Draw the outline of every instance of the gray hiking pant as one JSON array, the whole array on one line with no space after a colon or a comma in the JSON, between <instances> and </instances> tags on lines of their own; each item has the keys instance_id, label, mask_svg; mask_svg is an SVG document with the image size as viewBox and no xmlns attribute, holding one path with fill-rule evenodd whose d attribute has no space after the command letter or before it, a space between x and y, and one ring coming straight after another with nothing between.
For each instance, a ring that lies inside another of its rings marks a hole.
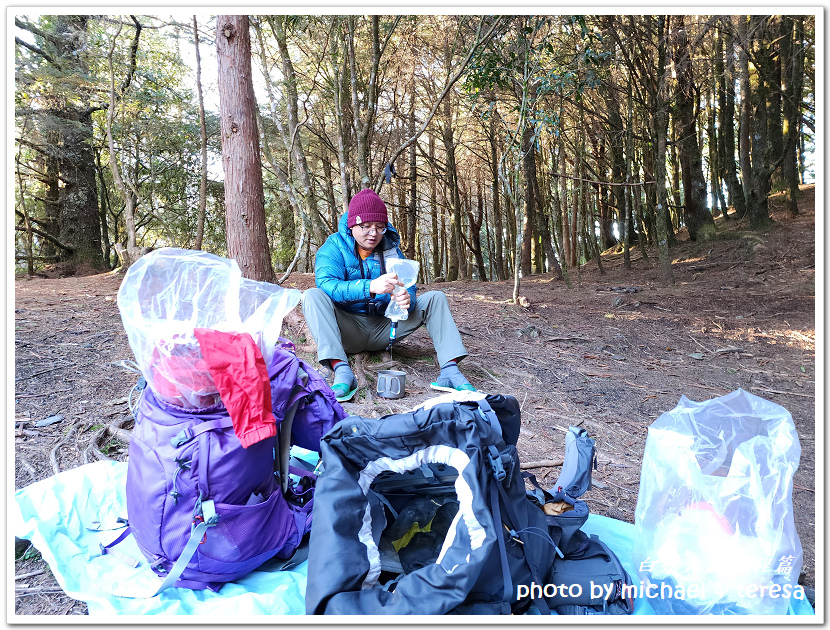
<instances>
[{"instance_id":1,"label":"gray hiking pant","mask_svg":"<svg viewBox=\"0 0 830 630\"><path fill-rule=\"evenodd\" d=\"M382 351L388 346L391 322L388 318L351 314L335 306L330 297L319 288L312 288L303 292L302 305L304 316L318 347L318 361L329 368L331 359L347 360L347 354L354 354L365 351ZM431 291L417 296L415 309L410 313L408 318L397 323L396 340L406 337L424 324L436 350L439 366L450 360L467 356L456 324L451 315L446 296L442 291Z\"/></svg>"}]
</instances>

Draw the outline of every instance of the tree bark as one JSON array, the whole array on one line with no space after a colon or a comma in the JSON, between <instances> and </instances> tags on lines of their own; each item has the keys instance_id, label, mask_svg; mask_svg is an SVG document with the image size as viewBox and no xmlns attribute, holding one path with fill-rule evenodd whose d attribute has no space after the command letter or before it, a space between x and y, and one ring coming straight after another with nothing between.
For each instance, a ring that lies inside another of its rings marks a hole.
<instances>
[{"instance_id":1,"label":"tree bark","mask_svg":"<svg viewBox=\"0 0 830 630\"><path fill-rule=\"evenodd\" d=\"M271 261L265 218L262 172L251 64L251 47L248 16L220 15L217 19L216 37L220 104L220 125L225 183L226 231L229 257L236 260L246 278L269 282L276 280Z\"/></svg>"}]
</instances>

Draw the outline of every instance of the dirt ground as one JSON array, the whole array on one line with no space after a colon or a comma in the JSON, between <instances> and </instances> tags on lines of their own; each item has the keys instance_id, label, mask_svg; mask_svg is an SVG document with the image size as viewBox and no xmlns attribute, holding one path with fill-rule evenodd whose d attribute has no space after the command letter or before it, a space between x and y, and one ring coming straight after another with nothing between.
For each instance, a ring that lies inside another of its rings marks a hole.
<instances>
[{"instance_id":1,"label":"dirt ground","mask_svg":"<svg viewBox=\"0 0 830 630\"><path fill-rule=\"evenodd\" d=\"M803 585L815 587L816 444L815 349L815 204L812 186L803 190L798 217L785 215L782 200L772 199L774 225L762 234L749 232L745 222L718 220L718 238L705 242L683 241L671 250L675 286L661 287L656 251L632 250L632 269L625 269L621 252L607 252L603 257L604 276L594 262L571 272L572 290L550 276L533 276L520 284L525 306L512 304L513 282L456 282L420 286L445 291L470 355L460 366L474 385L485 392L513 394L522 405L521 459L544 485L554 482L560 469L541 463L563 457L565 432L570 424L585 427L597 442L599 467L594 474L595 485L583 496L593 512L633 523L648 426L661 414L674 408L682 395L700 402L741 388L783 406L792 414L802 447L800 466L794 478L793 501L796 526L804 550ZM116 305L116 294L122 278L118 273L58 278L18 278L15 283L15 490L64 470L103 458L126 460L131 417L125 400L137 376L116 363L133 359ZM396 344L391 357L382 353L359 357L356 371L363 386L356 401L345 405L348 412L373 417L409 409L436 393L428 389L438 372L430 339L423 330ZM39 553L20 542L15 563L15 615L84 615L87 605L64 595ZM393 366L407 372L406 398L396 401L381 400L373 393L376 371ZM313 358L315 348L298 307L282 328L306 358ZM304 289L314 284L312 275L292 274L284 285Z\"/></svg>"}]
</instances>

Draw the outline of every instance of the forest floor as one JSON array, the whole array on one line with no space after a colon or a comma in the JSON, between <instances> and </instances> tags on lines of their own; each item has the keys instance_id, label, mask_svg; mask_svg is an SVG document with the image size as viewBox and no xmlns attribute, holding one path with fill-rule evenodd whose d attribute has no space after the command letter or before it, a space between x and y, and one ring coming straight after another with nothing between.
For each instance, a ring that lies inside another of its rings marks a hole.
<instances>
[{"instance_id":1,"label":"forest floor","mask_svg":"<svg viewBox=\"0 0 830 630\"><path fill-rule=\"evenodd\" d=\"M699 402L742 389L783 406L792 414L801 442L801 463L794 477L793 514L805 555L801 583L815 587L816 495L816 406L815 196L813 187L803 188L798 216L785 214L782 199L772 198L773 225L763 233L750 232L745 221L719 219L716 239L704 242L682 241L671 250L675 286L662 288L656 250L632 249L631 269L625 268L621 251L603 254L604 276L595 261L571 273L572 289L549 275L531 276L520 283L526 306L512 304L513 282L452 282L421 286L418 290L440 289L446 293L469 354L460 367L475 386L486 392L512 394L523 407L519 454L544 486L554 483L560 468L540 464L563 457L567 426L582 425L597 442L598 463L593 486L584 496L593 512L633 523L648 427L660 415L675 408L682 395ZM15 281L15 489L102 457L126 461L130 418L126 399L136 375L112 364L133 358L115 302L122 276L114 273L71 277L21 277ZM421 330L395 345L391 358L383 353L361 357L356 371L363 386L356 400L344 405L349 413L375 417L411 408L437 393L428 388L438 371L430 338ZM19 540L15 563L15 615L84 615L87 605L64 595L39 553ZM406 371L406 397L393 401L376 397L373 387L377 370L393 367ZM282 333L295 341L302 356L313 359L315 348L298 308L287 317ZM283 285L304 289L313 285L313 275L293 273Z\"/></svg>"}]
</instances>

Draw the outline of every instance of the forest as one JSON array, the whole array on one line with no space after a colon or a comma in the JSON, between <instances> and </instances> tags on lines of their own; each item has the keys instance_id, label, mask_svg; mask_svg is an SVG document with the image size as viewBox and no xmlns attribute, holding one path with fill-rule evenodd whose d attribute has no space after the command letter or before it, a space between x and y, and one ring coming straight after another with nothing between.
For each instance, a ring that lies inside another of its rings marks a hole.
<instances>
[{"instance_id":1,"label":"forest","mask_svg":"<svg viewBox=\"0 0 830 630\"><path fill-rule=\"evenodd\" d=\"M629 264L631 250L657 247L663 284L673 284L670 251L682 229L692 241L713 238L716 218L747 219L751 230L763 230L770 222L769 195L784 192L789 214L796 214L799 185L812 181L815 165L815 15L497 15L295 16L15 15L14 242L16 269L30 274L46 266L103 271L123 267L152 247L195 248L254 262L242 266L250 277L280 283L293 271L313 272L314 256L357 191L371 186L386 200L407 257L421 261L421 280L515 280L514 299L521 279L548 272L570 287L573 270L615 247ZM259 141L244 176L261 183L261 191L242 200L223 162L224 109L223 91L242 90L246 132ZM245 231L251 248L242 252L236 238Z\"/></svg>"},{"instance_id":2,"label":"forest","mask_svg":"<svg viewBox=\"0 0 830 630\"><path fill-rule=\"evenodd\" d=\"M117 301L126 270L145 253L163 247L198 249L236 260L247 277L305 291L315 285L314 257L360 189L373 188L385 201L406 257L420 262L419 290L444 292L468 353L463 373L479 391L514 396L522 414L517 446L523 468L547 488L560 477L569 427L585 428L597 445L590 486L583 496L593 515L633 526L652 425L685 398L695 402L742 390L782 406L797 429L800 453L788 498L803 554L792 574L820 616L815 591L824 539L817 520L824 451L815 434L823 411L822 360L816 360L816 286L822 287L823 251L815 245L824 207L816 160L824 148L817 136L816 60L825 52L814 15L278 15L48 14L17 8L14 18L14 123L8 174L13 177L14 322L13 461L15 498L61 479L96 465L127 465L135 422L133 399L141 381ZM359 393L343 410L368 419L403 413L436 395L429 386L439 372L432 341L423 328L383 352L352 355ZM109 615L98 596L112 578L91 580L89 592L66 584L84 571L58 571L48 548L15 518L14 615ZM315 342L300 308L279 324L300 357L317 367ZM405 396L397 401L375 395L380 369L405 370ZM51 500L12 502L53 510L37 524L48 528L59 510ZM114 475L100 475L102 502L118 495ZM107 599L149 615L140 597ZM88 569L96 563L73 551L68 560ZM82 502L99 510L96 500L80 492ZM237 613L220 601L220 617Z\"/></svg>"}]
</instances>

